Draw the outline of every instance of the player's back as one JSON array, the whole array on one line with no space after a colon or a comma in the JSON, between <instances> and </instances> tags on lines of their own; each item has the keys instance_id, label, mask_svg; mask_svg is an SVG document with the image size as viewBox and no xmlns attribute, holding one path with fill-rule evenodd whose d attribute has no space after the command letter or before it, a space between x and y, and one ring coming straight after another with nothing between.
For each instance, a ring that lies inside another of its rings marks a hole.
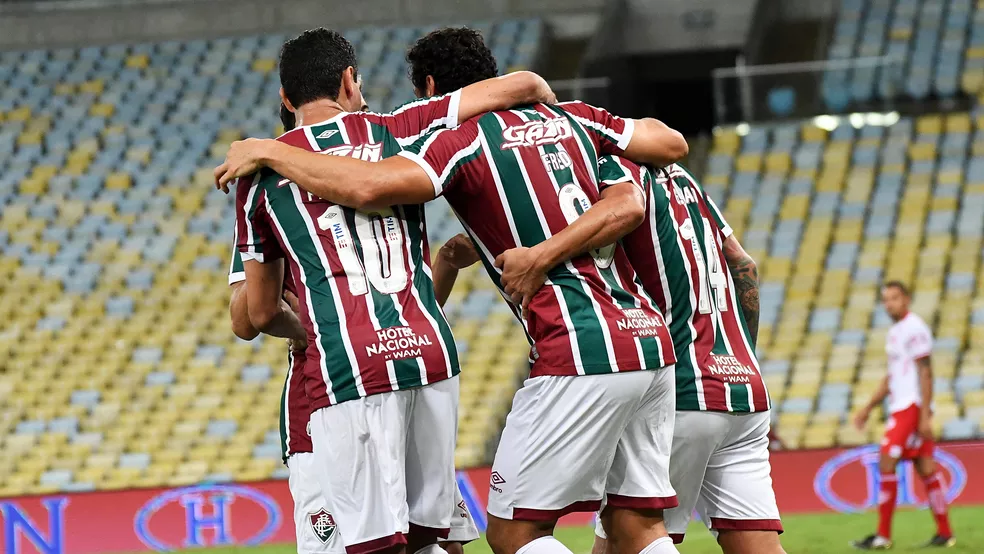
<instances>
[{"instance_id":1,"label":"player's back","mask_svg":"<svg viewBox=\"0 0 984 554\"><path fill-rule=\"evenodd\" d=\"M579 103L571 108L537 105L522 109L494 112L466 122L454 131L438 131L411 149L411 156L430 174L438 193L444 195L477 245L487 272L501 291L498 272L493 265L494 258L510 248L535 246L566 227L598 199L596 162L599 151L618 149L619 135L624 129L589 129L575 116L592 108ZM672 344L662 317L644 294L621 248L610 247L573 260L550 271L546 285L531 301L528 318L521 317L532 345L532 376L605 373L658 368L673 362Z\"/></svg>"},{"instance_id":2,"label":"player's back","mask_svg":"<svg viewBox=\"0 0 984 554\"><path fill-rule=\"evenodd\" d=\"M433 294L423 205L404 205L363 212L337 205L306 192L293 183L267 170L254 177L255 186L238 188L237 201L243 222L240 232L240 250L263 261L263 249L278 250L292 268L301 308L301 319L309 335L306 370L312 410L367 395L420 386L449 378L459 373L455 344L448 324ZM277 140L306 150L373 161L394 155L427 129L452 123L439 115L449 111L447 96L419 103L444 102L443 106L424 114L342 113L322 123L298 127Z\"/></svg>"},{"instance_id":3,"label":"player's back","mask_svg":"<svg viewBox=\"0 0 984 554\"><path fill-rule=\"evenodd\" d=\"M645 288L663 312L670 327L677 355L677 409L746 412L764 411L770 408L770 399L760 373L750 334L734 292L734 287L722 246L732 231L715 205L704 192L695 178L680 165L674 164L663 170L656 170L614 157L602 158L600 170L603 187L629 179L644 186L647 199L647 213L643 224L623 239L622 243Z\"/></svg>"}]
</instances>

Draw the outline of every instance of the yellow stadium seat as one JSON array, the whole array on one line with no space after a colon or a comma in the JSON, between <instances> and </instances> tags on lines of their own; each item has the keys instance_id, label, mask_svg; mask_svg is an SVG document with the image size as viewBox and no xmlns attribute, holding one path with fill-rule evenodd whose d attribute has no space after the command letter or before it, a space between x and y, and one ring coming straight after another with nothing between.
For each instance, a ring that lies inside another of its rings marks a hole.
<instances>
[{"instance_id":1,"label":"yellow stadium seat","mask_svg":"<svg viewBox=\"0 0 984 554\"><path fill-rule=\"evenodd\" d=\"M144 54L135 54L127 57L126 62L126 66L129 68L140 69L144 69L148 67L149 63L149 57Z\"/></svg>"}]
</instances>

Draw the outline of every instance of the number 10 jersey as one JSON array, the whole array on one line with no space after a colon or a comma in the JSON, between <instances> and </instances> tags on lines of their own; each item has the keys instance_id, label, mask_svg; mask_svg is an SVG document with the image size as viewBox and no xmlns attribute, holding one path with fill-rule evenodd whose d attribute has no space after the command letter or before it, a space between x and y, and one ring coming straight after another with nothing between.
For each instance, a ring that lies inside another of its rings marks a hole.
<instances>
[{"instance_id":1,"label":"number 10 jersey","mask_svg":"<svg viewBox=\"0 0 984 554\"><path fill-rule=\"evenodd\" d=\"M359 397L428 385L458 375L459 363L451 330L434 295L423 205L403 205L363 213L316 197L267 169L237 184L237 245L244 260L268 261L283 257L290 266L308 339L305 385L312 411ZM458 103L456 94L409 103L391 114L344 113L316 125L298 127L277 140L306 150L373 161L393 155L428 131L455 126Z\"/></svg>"}]
</instances>

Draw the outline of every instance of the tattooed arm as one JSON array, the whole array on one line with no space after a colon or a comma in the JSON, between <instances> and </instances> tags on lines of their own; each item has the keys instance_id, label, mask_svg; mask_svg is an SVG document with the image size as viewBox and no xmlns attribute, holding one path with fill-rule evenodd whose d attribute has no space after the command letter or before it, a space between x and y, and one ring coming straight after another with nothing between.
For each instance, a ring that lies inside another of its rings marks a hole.
<instances>
[{"instance_id":1,"label":"tattooed arm","mask_svg":"<svg viewBox=\"0 0 984 554\"><path fill-rule=\"evenodd\" d=\"M756 262L745 251L733 234L724 241L723 250L735 287L736 295L749 328L754 348L757 342L759 323L760 305L758 272Z\"/></svg>"}]
</instances>

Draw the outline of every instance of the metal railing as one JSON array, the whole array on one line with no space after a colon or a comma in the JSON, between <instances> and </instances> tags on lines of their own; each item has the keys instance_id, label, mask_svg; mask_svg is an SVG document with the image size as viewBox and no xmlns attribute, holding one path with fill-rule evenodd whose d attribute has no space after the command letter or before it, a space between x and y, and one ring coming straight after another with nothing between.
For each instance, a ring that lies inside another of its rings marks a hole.
<instances>
[{"instance_id":1,"label":"metal railing","mask_svg":"<svg viewBox=\"0 0 984 554\"><path fill-rule=\"evenodd\" d=\"M740 61L736 67L716 69L712 73L716 119L718 124L725 124L859 112L888 112L894 110L896 99L904 90L904 60L886 56L840 60L830 60L757 66L745 66Z\"/></svg>"}]
</instances>

